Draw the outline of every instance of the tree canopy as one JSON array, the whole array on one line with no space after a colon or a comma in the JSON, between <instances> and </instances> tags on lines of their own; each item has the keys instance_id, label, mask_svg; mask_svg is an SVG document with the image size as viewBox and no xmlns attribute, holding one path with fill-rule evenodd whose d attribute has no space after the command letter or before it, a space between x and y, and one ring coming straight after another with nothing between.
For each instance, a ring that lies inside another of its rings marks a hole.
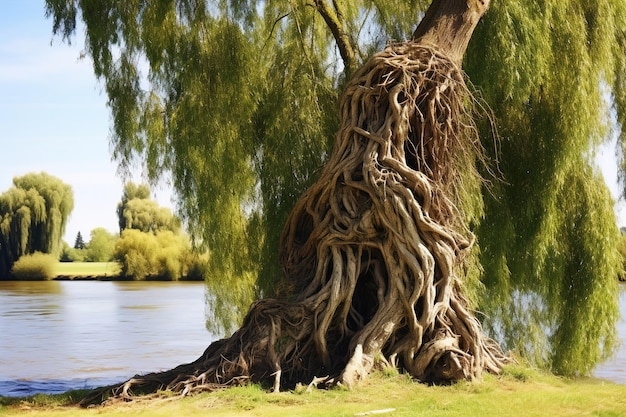
<instances>
[{"instance_id":1,"label":"tree canopy","mask_svg":"<svg viewBox=\"0 0 626 417\"><path fill-rule=\"evenodd\" d=\"M85 260L89 262L107 262L112 260L116 241L117 241L118 237L112 234L102 227L98 227L93 229L90 233L90 239L86 247Z\"/></svg>"},{"instance_id":2,"label":"tree canopy","mask_svg":"<svg viewBox=\"0 0 626 417\"><path fill-rule=\"evenodd\" d=\"M65 231L68 218L73 208L73 195L72 188L57 178L43 172L41 173L30 173L13 179L13 186L7 191L0 195L0 276L7 276L15 262L23 255L31 254L37 251L58 256L61 249L62 236Z\"/></svg>"},{"instance_id":3,"label":"tree canopy","mask_svg":"<svg viewBox=\"0 0 626 417\"><path fill-rule=\"evenodd\" d=\"M350 75L366 58L392 40L409 39L418 17L430 1L351 1L279 2L213 1L85 2L46 0L46 11L53 21L53 31L69 40L81 19L85 26L85 54L93 59L94 73L104 83L113 119L112 139L114 156L124 168L141 161L152 182L169 174L178 197L178 210L192 234L211 249L211 276L221 277L233 294L269 294L281 273L277 256L280 231L298 196L317 178L337 128L337 97ZM480 253L467 275L481 280L466 280L495 337L550 368L565 374L584 373L613 350L617 315L618 234L609 193L592 161L593 150L613 129L621 135L621 125L612 123L611 110L622 123L626 115L626 41L626 2L609 0L528 2L520 0L496 1L477 28L466 55L464 68L491 111L493 120L479 123L485 149L492 153L494 175L479 193L472 179L459 188L458 200L467 224L477 236ZM494 147L494 125L499 137Z\"/></svg>"},{"instance_id":4,"label":"tree canopy","mask_svg":"<svg viewBox=\"0 0 626 417\"><path fill-rule=\"evenodd\" d=\"M118 220L120 228L120 234L127 229L135 229L145 233L156 233L157 231L168 230L177 233L180 229L180 222L172 213L168 208L160 207L157 202L151 199L149 186L145 184L136 184L132 182L128 182L125 186L121 200L118 204L117 208Z\"/></svg>"},{"instance_id":5,"label":"tree canopy","mask_svg":"<svg viewBox=\"0 0 626 417\"><path fill-rule=\"evenodd\" d=\"M85 244L84 240L80 231L77 234L73 248L76 249L83 249L85 248Z\"/></svg>"},{"instance_id":6,"label":"tree canopy","mask_svg":"<svg viewBox=\"0 0 626 417\"><path fill-rule=\"evenodd\" d=\"M200 264L197 258L193 256L191 246L187 235L181 233L180 221L168 208L160 207L157 202L150 198L150 187L146 184L136 184L131 181L125 184L122 196L117 208L120 231L120 239L113 240L103 231L96 229L92 232L92 240L87 247L91 252L94 248L92 244L101 246L121 264L121 275L135 279L144 279L148 277L175 280L185 276L196 274Z\"/></svg>"}]
</instances>

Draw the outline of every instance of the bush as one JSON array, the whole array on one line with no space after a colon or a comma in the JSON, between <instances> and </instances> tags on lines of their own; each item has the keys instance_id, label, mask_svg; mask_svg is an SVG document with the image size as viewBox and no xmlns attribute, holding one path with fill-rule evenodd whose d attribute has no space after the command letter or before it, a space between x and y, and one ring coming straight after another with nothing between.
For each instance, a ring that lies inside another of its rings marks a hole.
<instances>
[{"instance_id":1,"label":"bush","mask_svg":"<svg viewBox=\"0 0 626 417\"><path fill-rule=\"evenodd\" d=\"M149 278L157 278L171 280L177 280L187 275L190 269L198 270L200 266L190 264L192 257L190 244L184 236L168 230L160 231L155 234L142 232L135 229L125 229L115 245L114 257L121 265L121 271L122 275L138 280Z\"/></svg>"},{"instance_id":2,"label":"bush","mask_svg":"<svg viewBox=\"0 0 626 417\"><path fill-rule=\"evenodd\" d=\"M13 266L12 270L12 274L14 278L22 280L49 280L55 277L55 267L57 260L55 256L38 252L23 256L18 259Z\"/></svg>"},{"instance_id":3,"label":"bush","mask_svg":"<svg viewBox=\"0 0 626 417\"><path fill-rule=\"evenodd\" d=\"M86 249L76 249L68 245L66 241L62 241L61 254L60 252L59 261L62 262L83 262L85 259Z\"/></svg>"}]
</instances>

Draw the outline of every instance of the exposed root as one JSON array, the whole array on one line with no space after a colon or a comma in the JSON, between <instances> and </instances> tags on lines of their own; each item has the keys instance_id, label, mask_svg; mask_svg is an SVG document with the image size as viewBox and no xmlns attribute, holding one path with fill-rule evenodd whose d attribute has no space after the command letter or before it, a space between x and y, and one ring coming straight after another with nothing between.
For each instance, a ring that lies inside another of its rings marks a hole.
<instances>
[{"instance_id":1,"label":"exposed root","mask_svg":"<svg viewBox=\"0 0 626 417\"><path fill-rule=\"evenodd\" d=\"M232 337L212 343L198 360L165 372L137 376L108 392L117 398L129 398L133 395L165 389L185 394L253 381L264 383L275 391L309 381L317 382L315 375L329 375L337 383L352 386L369 374L377 354L424 382L445 382L479 377L483 371L498 372L506 358L497 344L485 337L461 290L459 273L463 258L473 239L463 225L463 220L454 203L460 167L472 167L482 153L472 120L465 108L471 99L458 66L432 49L410 42L392 45L370 59L355 75L342 96L340 109L341 125L332 153L318 180L297 202L282 233L280 257L285 275L275 299L263 299L252 306L241 327Z\"/></svg>"},{"instance_id":2,"label":"exposed root","mask_svg":"<svg viewBox=\"0 0 626 417\"><path fill-rule=\"evenodd\" d=\"M316 388L321 384L326 382L329 380L329 376L325 376L323 377L314 377L312 381L310 382L305 391L306 392L310 392L314 389L312 388Z\"/></svg>"}]
</instances>

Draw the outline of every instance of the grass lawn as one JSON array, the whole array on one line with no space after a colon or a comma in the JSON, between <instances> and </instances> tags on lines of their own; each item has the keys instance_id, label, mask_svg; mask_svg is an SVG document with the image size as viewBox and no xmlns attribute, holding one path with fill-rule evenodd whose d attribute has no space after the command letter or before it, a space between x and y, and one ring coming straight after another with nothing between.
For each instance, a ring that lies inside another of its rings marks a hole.
<instances>
[{"instance_id":1,"label":"grass lawn","mask_svg":"<svg viewBox=\"0 0 626 417\"><path fill-rule=\"evenodd\" d=\"M92 277L115 276L119 274L120 270L120 265L116 262L58 262L55 267L55 275L58 276L81 277L92 276Z\"/></svg>"},{"instance_id":2,"label":"grass lawn","mask_svg":"<svg viewBox=\"0 0 626 417\"><path fill-rule=\"evenodd\" d=\"M459 416L468 417L513 416L588 416L609 417L626 416L626 386L590 379L569 380L543 374L527 368L514 366L506 368L502 376L487 375L482 381L465 382L445 387L431 387L417 383L404 376L384 376L377 373L351 391L340 389L276 393L269 393L255 385L224 390L181 399L165 395L161 397L86 409L82 409L72 405L77 399L67 394L59 396L38 396L26 399L0 399L0 416L42 416L75 417L100 416L193 416L200 415L223 416L343 416L377 415L388 416Z\"/></svg>"}]
</instances>

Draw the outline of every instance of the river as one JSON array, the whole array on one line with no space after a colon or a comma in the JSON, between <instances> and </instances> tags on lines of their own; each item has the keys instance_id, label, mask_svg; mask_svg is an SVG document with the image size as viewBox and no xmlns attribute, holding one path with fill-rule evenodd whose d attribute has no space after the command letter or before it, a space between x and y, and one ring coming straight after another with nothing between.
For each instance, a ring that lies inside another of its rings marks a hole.
<instances>
[{"instance_id":1,"label":"river","mask_svg":"<svg viewBox=\"0 0 626 417\"><path fill-rule=\"evenodd\" d=\"M0 396L26 396L37 392L58 393L71 389L88 388L120 382L136 374L166 369L195 360L216 337L205 328L205 310L206 288L204 283L69 281L31 282L0 282ZM597 368L595 376L626 384L626 323L623 318L617 327L623 344L613 360ZM622 318L626 317L626 286L621 286L621 306Z\"/></svg>"},{"instance_id":2,"label":"river","mask_svg":"<svg viewBox=\"0 0 626 417\"><path fill-rule=\"evenodd\" d=\"M195 360L216 337L205 328L205 308L206 286L201 282L119 282L85 281L11 282L0 281L0 396L23 396L36 392L57 393L72 389L93 387L122 381L136 374L166 369Z\"/></svg>"}]
</instances>

